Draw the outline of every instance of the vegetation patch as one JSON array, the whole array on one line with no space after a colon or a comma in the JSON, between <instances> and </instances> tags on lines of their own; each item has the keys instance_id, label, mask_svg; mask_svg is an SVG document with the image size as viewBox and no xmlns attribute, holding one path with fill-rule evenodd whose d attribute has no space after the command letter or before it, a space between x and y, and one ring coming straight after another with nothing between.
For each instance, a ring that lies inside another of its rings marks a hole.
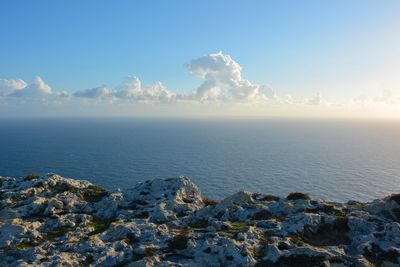
<instances>
[{"instance_id":1,"label":"vegetation patch","mask_svg":"<svg viewBox=\"0 0 400 267\"><path fill-rule=\"evenodd\" d=\"M267 220L272 218L272 213L267 210L264 209L259 211L255 213L254 213L251 219L254 220Z\"/></svg>"},{"instance_id":2,"label":"vegetation patch","mask_svg":"<svg viewBox=\"0 0 400 267\"><path fill-rule=\"evenodd\" d=\"M266 195L264 196L259 200L264 201L279 201L279 197L278 196L270 195Z\"/></svg>"},{"instance_id":3,"label":"vegetation patch","mask_svg":"<svg viewBox=\"0 0 400 267\"><path fill-rule=\"evenodd\" d=\"M55 194L57 194L62 193L67 191L72 193L76 193L79 192L79 189L67 183L60 182L62 183L57 183L52 190Z\"/></svg>"},{"instance_id":4,"label":"vegetation patch","mask_svg":"<svg viewBox=\"0 0 400 267\"><path fill-rule=\"evenodd\" d=\"M75 229L74 227L65 226L61 227L55 228L48 233L46 235L46 239L51 240L55 239L65 235L65 234L74 230Z\"/></svg>"},{"instance_id":5,"label":"vegetation patch","mask_svg":"<svg viewBox=\"0 0 400 267\"><path fill-rule=\"evenodd\" d=\"M196 220L189 223L189 226L196 229L200 229L208 227L209 223L208 224L208 220L202 219L198 219L200 220Z\"/></svg>"},{"instance_id":6,"label":"vegetation patch","mask_svg":"<svg viewBox=\"0 0 400 267\"><path fill-rule=\"evenodd\" d=\"M349 229L348 222L347 218L343 217L338 217L334 222L330 224L326 223L322 223L317 229L307 228L302 234L302 239L307 243L314 246L337 246L342 244L347 245L351 243L351 239L348 236Z\"/></svg>"},{"instance_id":7,"label":"vegetation patch","mask_svg":"<svg viewBox=\"0 0 400 267\"><path fill-rule=\"evenodd\" d=\"M100 187L92 185L89 186L89 187L83 190L82 195L83 200L84 200L91 203L100 201L102 198L108 194L106 190Z\"/></svg>"},{"instance_id":8,"label":"vegetation patch","mask_svg":"<svg viewBox=\"0 0 400 267\"><path fill-rule=\"evenodd\" d=\"M28 181L31 180L38 179L40 177L37 173L33 172L30 173L24 177L24 180Z\"/></svg>"},{"instance_id":9,"label":"vegetation patch","mask_svg":"<svg viewBox=\"0 0 400 267\"><path fill-rule=\"evenodd\" d=\"M169 244L169 248L173 250L182 250L187 248L187 244L189 240L190 239L186 236L180 235L176 235L170 240Z\"/></svg>"},{"instance_id":10,"label":"vegetation patch","mask_svg":"<svg viewBox=\"0 0 400 267\"><path fill-rule=\"evenodd\" d=\"M7 206L10 207L16 205L18 202L19 201L13 198L10 198L7 203Z\"/></svg>"},{"instance_id":11,"label":"vegetation patch","mask_svg":"<svg viewBox=\"0 0 400 267\"><path fill-rule=\"evenodd\" d=\"M338 209L333 205L327 204L323 204L322 206L316 209L310 210L312 209L307 208L305 211L309 213L316 213L323 212L330 215L336 215L334 216L344 217L346 216L346 212L342 209Z\"/></svg>"},{"instance_id":12,"label":"vegetation patch","mask_svg":"<svg viewBox=\"0 0 400 267\"><path fill-rule=\"evenodd\" d=\"M169 249L174 250L182 250L187 248L187 244L190 238L189 237L189 232L191 232L187 229L181 229L169 242L169 246L168 244Z\"/></svg>"},{"instance_id":13,"label":"vegetation patch","mask_svg":"<svg viewBox=\"0 0 400 267\"><path fill-rule=\"evenodd\" d=\"M93 265L94 259L92 254L88 254L90 255L86 256L85 260L84 260L81 262L80 263L81 266L86 267L90 266L92 263Z\"/></svg>"},{"instance_id":14,"label":"vegetation patch","mask_svg":"<svg viewBox=\"0 0 400 267\"><path fill-rule=\"evenodd\" d=\"M389 196L389 200L393 200L394 201L398 204L400 205L400 194L393 194Z\"/></svg>"},{"instance_id":15,"label":"vegetation patch","mask_svg":"<svg viewBox=\"0 0 400 267\"><path fill-rule=\"evenodd\" d=\"M109 228L110 224L115 221L115 218L111 218L95 217L92 221L88 223L88 226L94 227L94 230L89 234L93 235L101 233L105 231Z\"/></svg>"},{"instance_id":16,"label":"vegetation patch","mask_svg":"<svg viewBox=\"0 0 400 267\"><path fill-rule=\"evenodd\" d=\"M151 246L149 246L145 248L145 255L149 257L150 256L152 256L156 254L159 250L157 247Z\"/></svg>"},{"instance_id":17,"label":"vegetation patch","mask_svg":"<svg viewBox=\"0 0 400 267\"><path fill-rule=\"evenodd\" d=\"M127 238L128 244L133 245L139 241L139 240L135 234L130 232L127 234Z\"/></svg>"},{"instance_id":18,"label":"vegetation patch","mask_svg":"<svg viewBox=\"0 0 400 267\"><path fill-rule=\"evenodd\" d=\"M255 267L289 267L296 266L307 267L324 266L323 264L325 260L326 259L322 256L318 256L300 255L292 255L288 257L281 257L276 263L266 260L261 260L256 263Z\"/></svg>"},{"instance_id":19,"label":"vegetation patch","mask_svg":"<svg viewBox=\"0 0 400 267\"><path fill-rule=\"evenodd\" d=\"M399 222L400 222L400 208L394 208L393 210L392 208L391 214L392 212L393 216L395 219L396 220Z\"/></svg>"},{"instance_id":20,"label":"vegetation patch","mask_svg":"<svg viewBox=\"0 0 400 267\"><path fill-rule=\"evenodd\" d=\"M380 248L377 244L373 243L371 245L371 249L369 250L365 247L364 254L365 258L376 266L383 266L385 262L389 262L393 263L398 264L398 258L400 257L400 253L398 251L392 250L385 251Z\"/></svg>"},{"instance_id":21,"label":"vegetation patch","mask_svg":"<svg viewBox=\"0 0 400 267\"><path fill-rule=\"evenodd\" d=\"M202 251L205 253L210 254L212 250L210 249L212 248L208 247Z\"/></svg>"},{"instance_id":22,"label":"vegetation patch","mask_svg":"<svg viewBox=\"0 0 400 267\"><path fill-rule=\"evenodd\" d=\"M205 197L202 197L202 201L204 205L205 203L205 206L214 206L218 204L218 201Z\"/></svg>"},{"instance_id":23,"label":"vegetation patch","mask_svg":"<svg viewBox=\"0 0 400 267\"><path fill-rule=\"evenodd\" d=\"M134 214L133 217L134 218L141 219L145 219L149 217L149 212L147 211L141 211L139 212Z\"/></svg>"},{"instance_id":24,"label":"vegetation patch","mask_svg":"<svg viewBox=\"0 0 400 267\"><path fill-rule=\"evenodd\" d=\"M281 257L278 262L279 266L295 266L310 267L319 266L325 261L325 257L321 256L298 255L297 255L292 255L288 257Z\"/></svg>"},{"instance_id":25,"label":"vegetation patch","mask_svg":"<svg viewBox=\"0 0 400 267\"><path fill-rule=\"evenodd\" d=\"M301 192L293 192L291 193L287 196L288 201L289 200L297 200L301 199L305 200L309 200L312 198L309 195Z\"/></svg>"},{"instance_id":26,"label":"vegetation patch","mask_svg":"<svg viewBox=\"0 0 400 267\"><path fill-rule=\"evenodd\" d=\"M142 254L137 253L133 252L132 255L132 261L138 261L144 258L144 255Z\"/></svg>"},{"instance_id":27,"label":"vegetation patch","mask_svg":"<svg viewBox=\"0 0 400 267\"><path fill-rule=\"evenodd\" d=\"M194 200L189 198L182 198L182 201L185 203L189 204L194 202Z\"/></svg>"},{"instance_id":28,"label":"vegetation patch","mask_svg":"<svg viewBox=\"0 0 400 267\"><path fill-rule=\"evenodd\" d=\"M305 245L305 243L301 236L297 235L293 235L295 236L291 236L291 238L290 238L293 243L297 246L301 247Z\"/></svg>"},{"instance_id":29,"label":"vegetation patch","mask_svg":"<svg viewBox=\"0 0 400 267\"><path fill-rule=\"evenodd\" d=\"M24 240L19 243L16 247L17 249L24 250L30 249L34 247L35 247L43 242L43 240L39 239L35 239L31 240Z\"/></svg>"},{"instance_id":30,"label":"vegetation patch","mask_svg":"<svg viewBox=\"0 0 400 267\"><path fill-rule=\"evenodd\" d=\"M230 225L228 229L221 231L231 236L235 236L239 233L248 231L249 227L254 225L253 224L252 222L230 222L229 225Z\"/></svg>"}]
</instances>

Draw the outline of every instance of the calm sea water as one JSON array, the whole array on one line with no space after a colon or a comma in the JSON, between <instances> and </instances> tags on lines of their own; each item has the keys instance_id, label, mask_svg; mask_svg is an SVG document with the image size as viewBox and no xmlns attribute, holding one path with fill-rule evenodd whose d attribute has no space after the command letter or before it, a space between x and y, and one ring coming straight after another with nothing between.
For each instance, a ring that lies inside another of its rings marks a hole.
<instances>
[{"instance_id":1,"label":"calm sea water","mask_svg":"<svg viewBox=\"0 0 400 267\"><path fill-rule=\"evenodd\" d=\"M133 187L137 182L152 178L185 175L193 179L207 196L221 198L241 189L280 195L285 195L292 191L303 191L315 196L334 200L345 201L350 199L367 200L400 191L400 121L341 121L257 119L108 119L1 119L0 124L0 176L22 176L31 171L40 173L55 172L65 176L86 179L109 189Z\"/></svg>"}]
</instances>

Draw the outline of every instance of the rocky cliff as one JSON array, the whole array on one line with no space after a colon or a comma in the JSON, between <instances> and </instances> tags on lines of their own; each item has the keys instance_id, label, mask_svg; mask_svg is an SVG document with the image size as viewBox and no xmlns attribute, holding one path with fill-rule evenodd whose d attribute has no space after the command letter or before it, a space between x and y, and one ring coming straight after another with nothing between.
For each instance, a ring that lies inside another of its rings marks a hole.
<instances>
[{"instance_id":1,"label":"rocky cliff","mask_svg":"<svg viewBox=\"0 0 400 267\"><path fill-rule=\"evenodd\" d=\"M128 190L109 192L86 181L71 179L52 174L43 177L29 176L22 178L0 177L0 266L217 266L400 266L400 195L394 195L367 203L352 201L345 203L336 203L313 198L301 193L293 193L286 197L281 197L241 191L219 202L203 197L198 187L185 177L146 181Z\"/></svg>"}]
</instances>

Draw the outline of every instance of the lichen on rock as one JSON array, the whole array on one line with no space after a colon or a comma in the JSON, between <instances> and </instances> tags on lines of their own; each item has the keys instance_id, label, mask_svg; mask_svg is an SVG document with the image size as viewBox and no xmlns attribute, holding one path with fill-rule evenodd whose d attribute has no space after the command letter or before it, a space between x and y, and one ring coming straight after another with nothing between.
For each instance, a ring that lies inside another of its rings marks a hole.
<instances>
[{"instance_id":1,"label":"lichen on rock","mask_svg":"<svg viewBox=\"0 0 400 267\"><path fill-rule=\"evenodd\" d=\"M306 194L295 192L286 197L281 197L241 191L220 201L212 200L202 195L198 187L188 177L149 180L141 183L130 189L109 191L85 181L67 178L54 174L43 176L33 174L22 178L0 177L0 266L400 266L400 196L395 195L365 203L350 201L346 203L337 203L313 198Z\"/></svg>"}]
</instances>

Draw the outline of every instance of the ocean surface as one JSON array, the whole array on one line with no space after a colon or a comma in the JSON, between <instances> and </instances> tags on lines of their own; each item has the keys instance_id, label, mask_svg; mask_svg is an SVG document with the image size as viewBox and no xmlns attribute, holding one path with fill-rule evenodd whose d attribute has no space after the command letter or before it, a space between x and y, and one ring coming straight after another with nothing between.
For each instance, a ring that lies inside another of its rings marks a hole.
<instances>
[{"instance_id":1,"label":"ocean surface","mask_svg":"<svg viewBox=\"0 0 400 267\"><path fill-rule=\"evenodd\" d=\"M306 192L316 197L339 201L356 200L369 200L396 192L400 194L400 121L311 120L276 119L117 119L0 119L0 176L23 176L32 171L42 174L53 172L69 177L85 179L110 189L133 187L137 182L160 177L188 176L198 185L206 196L219 199L242 189L270 194L285 195L293 191Z\"/></svg>"}]
</instances>

